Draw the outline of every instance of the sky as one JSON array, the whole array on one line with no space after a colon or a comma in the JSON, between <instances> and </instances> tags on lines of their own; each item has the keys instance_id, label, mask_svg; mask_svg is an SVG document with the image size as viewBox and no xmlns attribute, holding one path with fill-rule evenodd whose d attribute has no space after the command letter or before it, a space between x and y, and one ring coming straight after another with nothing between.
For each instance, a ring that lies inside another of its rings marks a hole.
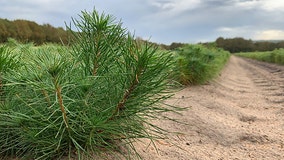
<instances>
[{"instance_id":1,"label":"sky","mask_svg":"<svg viewBox=\"0 0 284 160\"><path fill-rule=\"evenodd\" d=\"M22 19L34 21L40 24L50 24L56 27L61 27L65 28L65 23L70 23L72 18L78 19L82 11L92 12L95 8L98 12L112 15L122 22L123 26L136 36L156 43L171 44L172 42L189 43L210 42L214 41L219 37L227 38L242 37L246 39L259 40L284 40L284 0L0 0L0 18L9 19L9 20Z\"/></svg>"}]
</instances>

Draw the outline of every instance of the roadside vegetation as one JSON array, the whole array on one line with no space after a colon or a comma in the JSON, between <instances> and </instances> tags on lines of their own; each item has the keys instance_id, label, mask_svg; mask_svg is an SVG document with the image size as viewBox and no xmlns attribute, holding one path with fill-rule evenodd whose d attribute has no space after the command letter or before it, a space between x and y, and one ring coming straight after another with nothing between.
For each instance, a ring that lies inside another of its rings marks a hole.
<instances>
[{"instance_id":1,"label":"roadside vegetation","mask_svg":"<svg viewBox=\"0 0 284 160\"><path fill-rule=\"evenodd\" d=\"M229 58L230 54L230 53L221 49L219 49L212 47L209 48L202 45L185 45L184 47L180 48L175 51L175 59L176 63L174 67L173 68L173 72L175 79L179 82L184 85L189 85L202 84L214 78L219 73L226 63Z\"/></svg>"},{"instance_id":2,"label":"roadside vegetation","mask_svg":"<svg viewBox=\"0 0 284 160\"><path fill-rule=\"evenodd\" d=\"M75 28L69 28L70 33L73 33L71 46L65 46L54 44L48 44L36 46L32 43L22 44L13 39L8 39L7 43L0 45L0 155L5 158L14 156L26 159L50 159L64 157L82 159L87 156L99 155L104 152L112 154L119 154L126 159L133 155L139 158L133 143L144 138L152 140L166 137L167 131L152 124L151 120L172 118L163 116L165 112L174 112L178 114L184 109L164 104L164 100L170 98L176 83L186 85L201 84L215 77L222 68L228 59L230 54L222 49L210 48L200 45L185 45L173 51L168 51L160 49L154 44L135 40L134 36L122 27L122 23L110 15L94 12L82 12L79 19L72 19L77 32L71 31Z\"/></svg>"},{"instance_id":3,"label":"roadside vegetation","mask_svg":"<svg viewBox=\"0 0 284 160\"><path fill-rule=\"evenodd\" d=\"M274 63L284 65L284 49L276 49L272 51L260 52L246 52L238 53L235 55L257 60L265 62Z\"/></svg>"}]
</instances>

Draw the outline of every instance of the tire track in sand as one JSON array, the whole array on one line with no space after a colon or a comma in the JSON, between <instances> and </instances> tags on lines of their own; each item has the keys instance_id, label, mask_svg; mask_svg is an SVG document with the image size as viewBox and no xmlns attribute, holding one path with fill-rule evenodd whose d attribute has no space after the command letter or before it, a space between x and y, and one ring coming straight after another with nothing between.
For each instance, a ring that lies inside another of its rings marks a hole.
<instances>
[{"instance_id":1,"label":"tire track in sand","mask_svg":"<svg viewBox=\"0 0 284 160\"><path fill-rule=\"evenodd\" d=\"M211 82L205 85L199 86L188 87L176 93L174 97L167 101L167 103L183 107L190 107L190 109L184 112L183 115L171 114L168 113L167 116L178 119L182 122L187 123L187 125L157 120L155 123L163 128L176 133L172 133L166 140L155 142L156 148L153 145L146 141L136 144L138 151L143 159L184 160L200 159L201 160L229 160L233 159L238 160L250 159L277 160L284 159L284 79L284 67L240 58L239 57L231 56L230 60L218 78Z\"/></svg>"}]
</instances>

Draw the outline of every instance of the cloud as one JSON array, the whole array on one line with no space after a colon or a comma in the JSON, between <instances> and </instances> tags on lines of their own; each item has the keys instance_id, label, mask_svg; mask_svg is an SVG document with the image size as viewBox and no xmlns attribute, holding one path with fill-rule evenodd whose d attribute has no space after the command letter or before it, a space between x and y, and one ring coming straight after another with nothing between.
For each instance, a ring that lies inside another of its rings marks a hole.
<instances>
[{"instance_id":1,"label":"cloud","mask_svg":"<svg viewBox=\"0 0 284 160\"><path fill-rule=\"evenodd\" d=\"M261 29L257 28L254 26L242 26L240 27L221 27L216 30L217 32L225 38L232 37L230 38L237 37L241 37L249 39L258 40L284 40L284 30L270 29Z\"/></svg>"},{"instance_id":2,"label":"cloud","mask_svg":"<svg viewBox=\"0 0 284 160\"><path fill-rule=\"evenodd\" d=\"M115 16L118 20L122 19L123 25L138 36L155 41L159 43L184 42L197 42L206 40L213 41L220 36L227 37L241 37L248 38L275 37L280 34L284 27L283 14L284 16L284 0L134 0L121 0L117 1L111 0L84 0L82 1L74 0L2 0L0 2L1 9L0 12L1 18L16 19L25 19L35 21L40 24L45 23L49 23L55 26L65 26L64 22L69 22L72 17L77 18L81 10L91 11L95 7L100 13L104 12Z\"/></svg>"},{"instance_id":3,"label":"cloud","mask_svg":"<svg viewBox=\"0 0 284 160\"><path fill-rule=\"evenodd\" d=\"M90 6L90 2L84 1L80 2L79 4L77 0L39 0L41 1L35 0L27 0L23 1L19 0L15 0L11 1L7 0L2 0L0 3L1 8L0 12L1 18L7 18L12 20L17 19L23 19L35 21L41 24L46 23L50 23L55 26L64 26L64 22L66 21L70 21L72 16L76 17L78 13L79 14L81 10L94 8L92 7L94 6Z\"/></svg>"},{"instance_id":4,"label":"cloud","mask_svg":"<svg viewBox=\"0 0 284 160\"><path fill-rule=\"evenodd\" d=\"M261 8L262 8L267 11L270 11L283 10L284 6L284 1L282 0L261 0Z\"/></svg>"},{"instance_id":5,"label":"cloud","mask_svg":"<svg viewBox=\"0 0 284 160\"><path fill-rule=\"evenodd\" d=\"M262 30L264 31L260 31L256 32L256 36L255 34L254 39L261 40L284 40L284 30Z\"/></svg>"},{"instance_id":6,"label":"cloud","mask_svg":"<svg viewBox=\"0 0 284 160\"><path fill-rule=\"evenodd\" d=\"M149 4L154 6L157 7L158 11L169 12L171 13L169 14L175 14L180 13L186 10L194 9L195 8L200 4L201 4L201 0L148 0L148 2Z\"/></svg>"},{"instance_id":7,"label":"cloud","mask_svg":"<svg viewBox=\"0 0 284 160\"><path fill-rule=\"evenodd\" d=\"M260 4L261 6L262 1L258 0L237 0L235 5L236 5L237 8L240 8L244 10L249 10L254 9L259 7Z\"/></svg>"}]
</instances>

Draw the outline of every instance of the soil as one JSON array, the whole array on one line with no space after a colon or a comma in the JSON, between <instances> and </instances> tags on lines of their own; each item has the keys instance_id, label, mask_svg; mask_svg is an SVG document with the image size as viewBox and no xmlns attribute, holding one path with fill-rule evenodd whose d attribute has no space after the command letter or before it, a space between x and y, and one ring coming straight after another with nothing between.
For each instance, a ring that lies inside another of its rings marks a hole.
<instances>
[{"instance_id":1,"label":"soil","mask_svg":"<svg viewBox=\"0 0 284 160\"><path fill-rule=\"evenodd\" d=\"M218 78L204 85L198 86L190 86L176 93L173 98L169 99L167 103L182 107L190 107L180 115L176 114L168 114L169 117L177 119L185 124L179 124L172 122L157 120L155 124L174 133L170 134L167 139L163 140L155 141L155 146L147 140L136 144L137 150L143 159L148 160L249 160L253 159L258 160L284 160L284 66L254 61L234 56L231 56L229 61Z\"/></svg>"}]
</instances>

